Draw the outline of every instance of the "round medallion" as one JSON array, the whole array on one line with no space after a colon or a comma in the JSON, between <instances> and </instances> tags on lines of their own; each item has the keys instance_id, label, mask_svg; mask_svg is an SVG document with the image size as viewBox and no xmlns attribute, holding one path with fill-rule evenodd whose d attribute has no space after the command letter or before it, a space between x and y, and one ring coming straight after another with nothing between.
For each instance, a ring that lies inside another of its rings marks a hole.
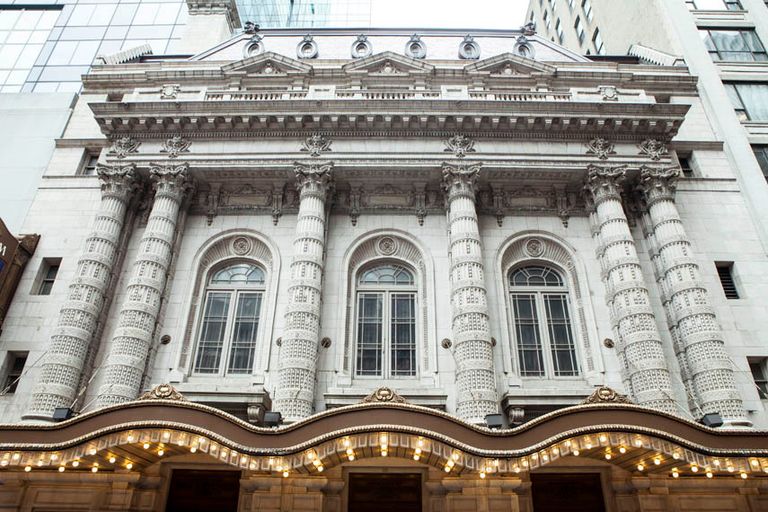
<instances>
[{"instance_id":1,"label":"round medallion","mask_svg":"<svg viewBox=\"0 0 768 512\"><path fill-rule=\"evenodd\" d=\"M396 240L391 237L386 236L379 239L376 245L377 252L382 255L389 256L393 255L397 252L398 246Z\"/></svg>"},{"instance_id":2,"label":"round medallion","mask_svg":"<svg viewBox=\"0 0 768 512\"><path fill-rule=\"evenodd\" d=\"M544 243L539 239L534 238L527 241L525 245L525 251L529 256L534 257L540 257L544 252Z\"/></svg>"},{"instance_id":3,"label":"round medallion","mask_svg":"<svg viewBox=\"0 0 768 512\"><path fill-rule=\"evenodd\" d=\"M239 255L243 255L247 254L251 251L252 247L251 241L244 237L238 237L233 240L232 244L232 248L235 254Z\"/></svg>"}]
</instances>

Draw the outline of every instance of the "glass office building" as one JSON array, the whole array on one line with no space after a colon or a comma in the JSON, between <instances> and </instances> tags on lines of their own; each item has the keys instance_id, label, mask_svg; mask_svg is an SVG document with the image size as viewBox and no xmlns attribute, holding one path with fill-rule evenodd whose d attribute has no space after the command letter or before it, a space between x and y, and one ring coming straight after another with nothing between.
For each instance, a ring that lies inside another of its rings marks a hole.
<instances>
[{"instance_id":1,"label":"glass office building","mask_svg":"<svg viewBox=\"0 0 768 512\"><path fill-rule=\"evenodd\" d=\"M38 0L33 4L26 0L0 0L0 93L33 92L80 91L80 79L98 55L109 55L124 49L133 48L146 43L150 45L154 54L174 53L173 43L180 38L187 16L186 0Z\"/></svg>"},{"instance_id":2,"label":"glass office building","mask_svg":"<svg viewBox=\"0 0 768 512\"><path fill-rule=\"evenodd\" d=\"M262 28L280 28L357 27L366 28L371 26L371 6L372 0L236 0L242 22L251 21L257 24Z\"/></svg>"}]
</instances>

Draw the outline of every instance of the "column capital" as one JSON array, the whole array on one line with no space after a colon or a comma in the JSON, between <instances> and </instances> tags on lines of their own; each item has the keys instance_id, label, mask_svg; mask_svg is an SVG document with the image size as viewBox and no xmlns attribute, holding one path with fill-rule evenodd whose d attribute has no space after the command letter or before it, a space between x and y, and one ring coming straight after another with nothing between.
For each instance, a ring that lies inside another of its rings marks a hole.
<instances>
[{"instance_id":1,"label":"column capital","mask_svg":"<svg viewBox=\"0 0 768 512\"><path fill-rule=\"evenodd\" d=\"M306 164L299 162L294 162L294 171L296 178L296 187L302 197L306 194L317 196L324 200L328 192L332 186L332 180L333 162L321 164L317 163L310 163Z\"/></svg>"},{"instance_id":2,"label":"column capital","mask_svg":"<svg viewBox=\"0 0 768 512\"><path fill-rule=\"evenodd\" d=\"M640 169L640 181L638 187L647 206L650 206L656 202L662 200L667 200L674 201L677 183L680 175L680 169L677 167L658 167L642 166Z\"/></svg>"},{"instance_id":3,"label":"column capital","mask_svg":"<svg viewBox=\"0 0 768 512\"><path fill-rule=\"evenodd\" d=\"M623 166L605 166L589 165L585 189L591 194L590 198L596 205L607 199L612 199L621 200L622 183L626 178L626 168Z\"/></svg>"},{"instance_id":4,"label":"column capital","mask_svg":"<svg viewBox=\"0 0 768 512\"><path fill-rule=\"evenodd\" d=\"M442 166L442 185L444 189L448 194L449 200L460 196L465 196L474 200L476 184L482 164L480 163L462 163L452 164L445 161Z\"/></svg>"},{"instance_id":5,"label":"column capital","mask_svg":"<svg viewBox=\"0 0 768 512\"><path fill-rule=\"evenodd\" d=\"M156 196L163 195L171 197L179 201L183 198L184 194L193 188L193 181L189 175L188 164L153 164L150 170L150 177L156 191Z\"/></svg>"},{"instance_id":6,"label":"column capital","mask_svg":"<svg viewBox=\"0 0 768 512\"><path fill-rule=\"evenodd\" d=\"M124 165L99 166L96 171L101 183L102 198L113 197L124 202L128 200L132 194L138 190L141 181L134 164L128 164Z\"/></svg>"}]
</instances>

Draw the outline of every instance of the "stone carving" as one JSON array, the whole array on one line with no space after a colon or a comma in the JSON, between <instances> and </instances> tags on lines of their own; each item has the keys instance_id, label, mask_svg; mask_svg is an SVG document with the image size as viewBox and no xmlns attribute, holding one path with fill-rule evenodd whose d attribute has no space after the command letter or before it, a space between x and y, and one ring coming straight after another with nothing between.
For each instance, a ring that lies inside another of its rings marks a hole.
<instances>
[{"instance_id":1,"label":"stone carving","mask_svg":"<svg viewBox=\"0 0 768 512\"><path fill-rule=\"evenodd\" d=\"M137 400L161 400L184 401L189 401L170 384L159 384L151 390L142 394Z\"/></svg>"},{"instance_id":2,"label":"stone carving","mask_svg":"<svg viewBox=\"0 0 768 512\"><path fill-rule=\"evenodd\" d=\"M531 22L527 23L521 27L521 31L524 36L528 36L528 37L532 36L536 34L536 26L535 22L531 21Z\"/></svg>"},{"instance_id":3,"label":"stone carving","mask_svg":"<svg viewBox=\"0 0 768 512\"><path fill-rule=\"evenodd\" d=\"M381 387L370 394L363 399L361 403L406 403L406 400L401 396L390 388L386 387Z\"/></svg>"},{"instance_id":4,"label":"stone carving","mask_svg":"<svg viewBox=\"0 0 768 512\"><path fill-rule=\"evenodd\" d=\"M683 376L689 391L693 396L692 413L696 416L709 413L719 413L728 425L749 425L741 398L736 387L732 363L725 349L725 343L715 311L711 305L700 272L690 240L687 235L675 202L675 190L680 171L677 167L658 168L641 166L639 191L645 204L646 235L650 248L651 259L658 274L658 279L662 289L662 299Z\"/></svg>"},{"instance_id":5,"label":"stone carving","mask_svg":"<svg viewBox=\"0 0 768 512\"><path fill-rule=\"evenodd\" d=\"M515 54L525 58L532 59L535 57L535 49L534 47L525 35L522 35L517 38L513 51Z\"/></svg>"},{"instance_id":6,"label":"stone carving","mask_svg":"<svg viewBox=\"0 0 768 512\"><path fill-rule=\"evenodd\" d=\"M313 134L302 142L301 152L308 152L311 157L319 157L324 152L331 151L331 147L332 141L322 134Z\"/></svg>"},{"instance_id":7,"label":"stone carving","mask_svg":"<svg viewBox=\"0 0 768 512\"><path fill-rule=\"evenodd\" d=\"M255 56L264 52L264 45L262 36L255 34L247 42L244 47L243 53L243 57L246 58Z\"/></svg>"},{"instance_id":8,"label":"stone carving","mask_svg":"<svg viewBox=\"0 0 768 512\"><path fill-rule=\"evenodd\" d=\"M405 54L410 57L416 59L425 59L427 51L425 43L421 39L421 37L417 34L413 34L409 40L406 44L405 50Z\"/></svg>"},{"instance_id":9,"label":"stone carving","mask_svg":"<svg viewBox=\"0 0 768 512\"><path fill-rule=\"evenodd\" d=\"M260 29L259 25L254 23L250 21L246 21L243 26L244 32L244 33L249 34L254 34Z\"/></svg>"},{"instance_id":10,"label":"stone carving","mask_svg":"<svg viewBox=\"0 0 768 512\"><path fill-rule=\"evenodd\" d=\"M421 227L424 223L424 219L427 214L427 196L426 191L423 189L414 191L414 207L418 222Z\"/></svg>"},{"instance_id":11,"label":"stone carving","mask_svg":"<svg viewBox=\"0 0 768 512\"><path fill-rule=\"evenodd\" d=\"M171 99L176 99L180 90L180 84L164 84L161 88L161 93L160 98L164 100Z\"/></svg>"},{"instance_id":12,"label":"stone carving","mask_svg":"<svg viewBox=\"0 0 768 512\"><path fill-rule=\"evenodd\" d=\"M443 151L449 152L453 152L457 158L464 158L469 153L475 152L474 146L475 142L470 138L460 134L456 134L443 143L447 146Z\"/></svg>"},{"instance_id":13,"label":"stone carving","mask_svg":"<svg viewBox=\"0 0 768 512\"><path fill-rule=\"evenodd\" d=\"M395 239L391 237L386 236L380 238L377 242L376 249L378 253L384 256L390 256L396 253L398 249L397 243Z\"/></svg>"},{"instance_id":14,"label":"stone carving","mask_svg":"<svg viewBox=\"0 0 768 512\"><path fill-rule=\"evenodd\" d=\"M528 256L535 258L539 257L543 254L545 249L543 241L537 238L532 238L526 242L524 249Z\"/></svg>"},{"instance_id":15,"label":"stone carving","mask_svg":"<svg viewBox=\"0 0 768 512\"><path fill-rule=\"evenodd\" d=\"M274 186L272 193L272 209L271 213L273 221L273 225L277 225L282 214L283 196L283 186Z\"/></svg>"},{"instance_id":16,"label":"stone carving","mask_svg":"<svg viewBox=\"0 0 768 512\"><path fill-rule=\"evenodd\" d=\"M252 245L249 239L245 237L238 237L233 240L232 245L234 253L241 256L249 253L252 249Z\"/></svg>"},{"instance_id":17,"label":"stone carving","mask_svg":"<svg viewBox=\"0 0 768 512\"><path fill-rule=\"evenodd\" d=\"M373 48L366 35L360 33L357 37L351 48L351 52L352 58L363 58L368 57L372 54Z\"/></svg>"},{"instance_id":18,"label":"stone carving","mask_svg":"<svg viewBox=\"0 0 768 512\"><path fill-rule=\"evenodd\" d=\"M303 39L297 46L297 57L301 59L314 59L318 57L318 46L314 39L312 35L306 34Z\"/></svg>"},{"instance_id":19,"label":"stone carving","mask_svg":"<svg viewBox=\"0 0 768 512\"><path fill-rule=\"evenodd\" d=\"M481 164L466 164L462 163L456 165L445 162L443 164L442 177L443 175L442 185L444 189L449 192L455 188L462 188L471 194L474 202L474 195L477 179L481 168Z\"/></svg>"},{"instance_id":20,"label":"stone carving","mask_svg":"<svg viewBox=\"0 0 768 512\"><path fill-rule=\"evenodd\" d=\"M608 159L610 155L616 154L613 143L602 137L597 137L587 142L587 154L595 155L599 159L604 160Z\"/></svg>"},{"instance_id":21,"label":"stone carving","mask_svg":"<svg viewBox=\"0 0 768 512\"><path fill-rule=\"evenodd\" d=\"M647 138L639 146L640 154L648 157L652 160L657 161L668 154L667 146L663 142L656 139Z\"/></svg>"},{"instance_id":22,"label":"stone carving","mask_svg":"<svg viewBox=\"0 0 768 512\"><path fill-rule=\"evenodd\" d=\"M169 158L177 158L180 154L188 152L191 142L180 135L174 135L163 142L160 152L162 153L166 153Z\"/></svg>"},{"instance_id":23,"label":"stone carving","mask_svg":"<svg viewBox=\"0 0 768 512\"><path fill-rule=\"evenodd\" d=\"M135 140L129 136L121 136L113 139L112 144L107 153L111 154L120 159L126 158L130 154L138 152L138 148L141 144L141 142Z\"/></svg>"},{"instance_id":24,"label":"stone carving","mask_svg":"<svg viewBox=\"0 0 768 512\"><path fill-rule=\"evenodd\" d=\"M356 226L360 214L361 200L362 195L363 191L362 187L354 187L350 190L349 199L349 214L352 225Z\"/></svg>"},{"instance_id":25,"label":"stone carving","mask_svg":"<svg viewBox=\"0 0 768 512\"><path fill-rule=\"evenodd\" d=\"M627 396L619 393L607 386L600 386L587 398L581 403L586 404L617 403L624 404L630 404L634 403Z\"/></svg>"},{"instance_id":26,"label":"stone carving","mask_svg":"<svg viewBox=\"0 0 768 512\"><path fill-rule=\"evenodd\" d=\"M601 96L604 101L619 101L618 91L615 86L601 86L597 89L600 91Z\"/></svg>"},{"instance_id":27,"label":"stone carving","mask_svg":"<svg viewBox=\"0 0 768 512\"><path fill-rule=\"evenodd\" d=\"M103 369L103 381L96 402L98 408L135 399L139 393L153 338L171 259L181 203L184 196L192 187L188 174L188 165L156 165L150 169L150 176L154 184L155 194L146 228L142 236L126 291L126 298L121 307L110 350L106 357Z\"/></svg>"},{"instance_id":28,"label":"stone carving","mask_svg":"<svg viewBox=\"0 0 768 512\"><path fill-rule=\"evenodd\" d=\"M480 48L478 43L474 40L473 36L468 34L464 38L459 47L459 58L466 60L474 60L479 59L480 55Z\"/></svg>"},{"instance_id":29,"label":"stone carving","mask_svg":"<svg viewBox=\"0 0 768 512\"><path fill-rule=\"evenodd\" d=\"M86 364L87 354L96 330L109 287L114 285L112 278L115 263L118 259L119 246L129 204L133 195L140 187L134 164L114 167L98 167L97 172L102 184L102 198L91 232L87 238L77 264L75 275L80 277L70 283L67 299L62 306L40 374L25 418L45 418L50 419L56 407L71 407L76 399L80 380Z\"/></svg>"},{"instance_id":30,"label":"stone carving","mask_svg":"<svg viewBox=\"0 0 768 512\"><path fill-rule=\"evenodd\" d=\"M629 228L621 197L625 170L621 167L606 167L589 165L586 189L594 206L591 216L594 237L598 245L598 254L606 287L606 298L618 336L619 361L622 361L626 386L637 403L673 414L678 412L672 393L671 380L647 287L640 264L633 236Z\"/></svg>"}]
</instances>

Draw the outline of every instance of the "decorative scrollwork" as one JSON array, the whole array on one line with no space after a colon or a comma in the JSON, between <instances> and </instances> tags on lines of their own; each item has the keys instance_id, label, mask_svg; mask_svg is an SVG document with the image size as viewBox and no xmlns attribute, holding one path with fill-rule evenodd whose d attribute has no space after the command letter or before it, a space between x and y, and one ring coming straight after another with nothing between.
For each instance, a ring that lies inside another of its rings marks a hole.
<instances>
[{"instance_id":1,"label":"decorative scrollwork","mask_svg":"<svg viewBox=\"0 0 768 512\"><path fill-rule=\"evenodd\" d=\"M668 151L666 145L661 141L649 138L643 141L639 146L640 154L648 157L652 160L656 161L660 160L663 156L667 155Z\"/></svg>"},{"instance_id":2,"label":"decorative scrollwork","mask_svg":"<svg viewBox=\"0 0 768 512\"><path fill-rule=\"evenodd\" d=\"M466 154L475 152L474 146L475 142L470 138L460 134L456 134L445 141L446 149L443 151L449 152L453 152L457 158L464 158Z\"/></svg>"},{"instance_id":3,"label":"decorative scrollwork","mask_svg":"<svg viewBox=\"0 0 768 512\"><path fill-rule=\"evenodd\" d=\"M185 401L189 401L170 384L165 383L157 386L151 390L146 392L140 396L137 400L162 400Z\"/></svg>"},{"instance_id":4,"label":"decorative scrollwork","mask_svg":"<svg viewBox=\"0 0 768 512\"><path fill-rule=\"evenodd\" d=\"M160 152L167 154L169 158L177 158L182 153L189 152L189 148L192 142L179 135L175 135L163 142Z\"/></svg>"},{"instance_id":5,"label":"decorative scrollwork","mask_svg":"<svg viewBox=\"0 0 768 512\"><path fill-rule=\"evenodd\" d=\"M398 403L406 403L406 400L392 389L387 387L381 387L363 399L361 403L375 403L379 402Z\"/></svg>"},{"instance_id":6,"label":"decorative scrollwork","mask_svg":"<svg viewBox=\"0 0 768 512\"><path fill-rule=\"evenodd\" d=\"M331 147L332 141L322 134L313 134L302 142L301 152L308 152L311 157L319 157L324 152L331 151Z\"/></svg>"},{"instance_id":7,"label":"decorative scrollwork","mask_svg":"<svg viewBox=\"0 0 768 512\"><path fill-rule=\"evenodd\" d=\"M129 136L123 136L113 139L112 144L107 153L111 154L120 159L124 158L129 154L138 152L138 148L141 144L141 142L137 141Z\"/></svg>"},{"instance_id":8,"label":"decorative scrollwork","mask_svg":"<svg viewBox=\"0 0 768 512\"><path fill-rule=\"evenodd\" d=\"M587 154L594 154L598 159L605 160L611 155L616 154L613 143L602 137L597 137L587 142Z\"/></svg>"},{"instance_id":9,"label":"decorative scrollwork","mask_svg":"<svg viewBox=\"0 0 768 512\"><path fill-rule=\"evenodd\" d=\"M583 404L619 403L630 404L634 403L625 395L617 392L611 388L606 386L599 386L587 399L583 400Z\"/></svg>"}]
</instances>

